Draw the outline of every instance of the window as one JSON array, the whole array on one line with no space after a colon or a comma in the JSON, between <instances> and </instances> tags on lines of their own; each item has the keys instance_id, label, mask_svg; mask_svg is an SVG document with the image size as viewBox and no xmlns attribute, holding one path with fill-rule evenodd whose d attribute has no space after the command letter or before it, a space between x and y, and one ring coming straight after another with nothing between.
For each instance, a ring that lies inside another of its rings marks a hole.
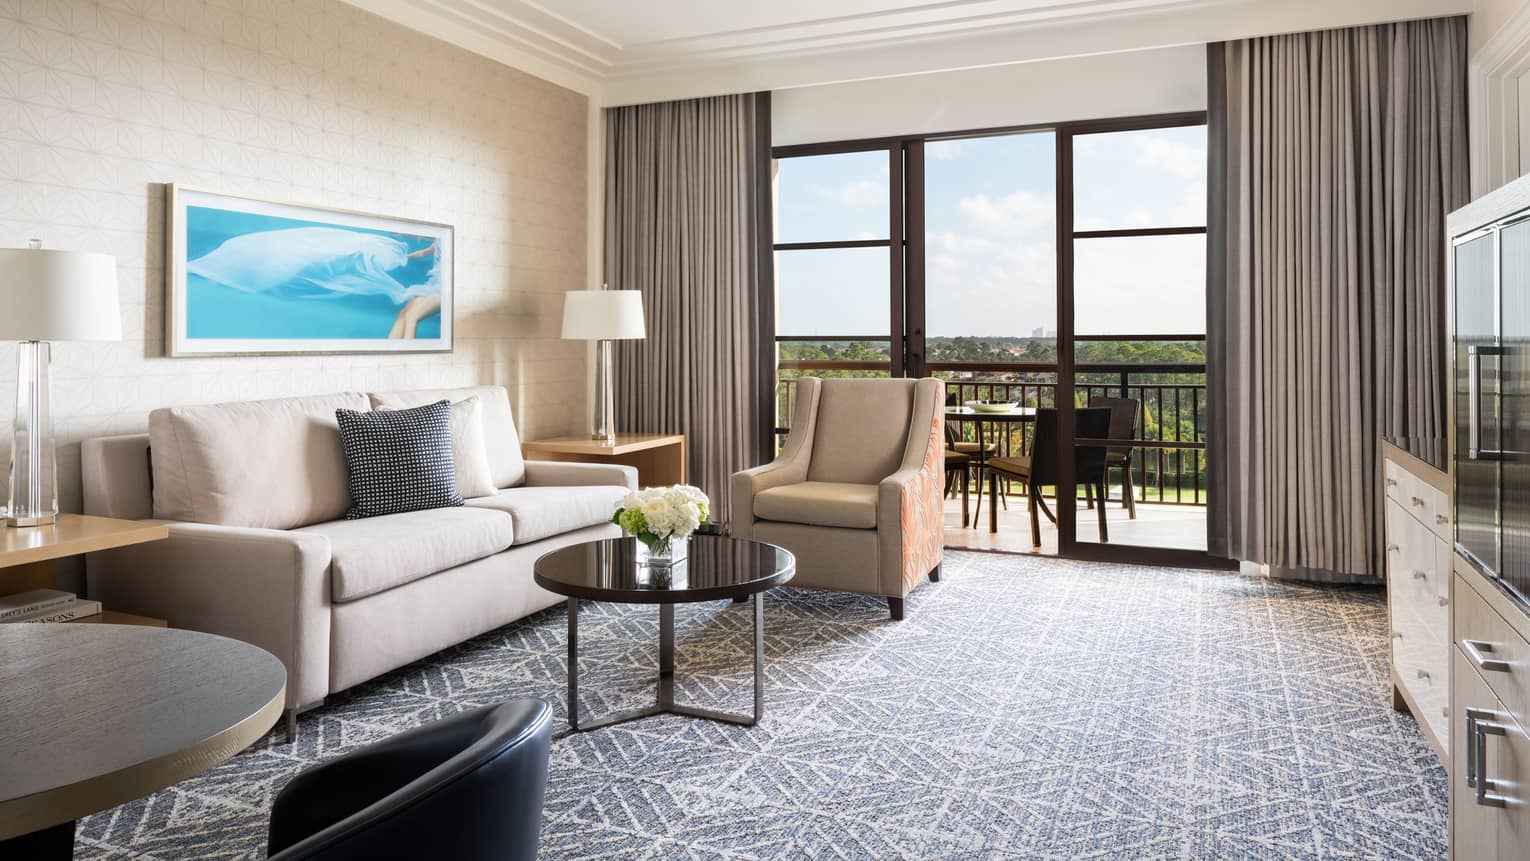
<instances>
[{"instance_id":1,"label":"window","mask_svg":"<svg viewBox=\"0 0 1530 861\"><path fill-rule=\"evenodd\" d=\"M796 378L806 375L825 377L885 377L902 370L904 243L902 232L902 149L891 146L851 148L838 152L832 147L809 147L777 154L774 176L776 315L778 437L790 421Z\"/></svg>"}]
</instances>

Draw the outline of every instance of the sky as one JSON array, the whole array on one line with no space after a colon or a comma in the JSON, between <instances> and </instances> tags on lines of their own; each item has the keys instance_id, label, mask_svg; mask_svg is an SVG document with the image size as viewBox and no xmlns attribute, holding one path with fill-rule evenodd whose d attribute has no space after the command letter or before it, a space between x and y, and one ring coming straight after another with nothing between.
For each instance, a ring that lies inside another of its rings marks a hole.
<instances>
[{"instance_id":1,"label":"sky","mask_svg":"<svg viewBox=\"0 0 1530 861\"><path fill-rule=\"evenodd\" d=\"M930 142L926 146L926 271L929 336L1029 336L1056 330L1055 138L1050 131ZM1202 126L1077 136L1074 141L1075 230L1205 225L1206 129ZM1204 235L1079 239L1075 246L1075 316L1079 334L1204 333ZM777 163L777 242L886 238L888 234L888 155L885 151L783 159ZM886 248L777 252L779 335L888 335L888 253Z\"/></svg>"}]
</instances>

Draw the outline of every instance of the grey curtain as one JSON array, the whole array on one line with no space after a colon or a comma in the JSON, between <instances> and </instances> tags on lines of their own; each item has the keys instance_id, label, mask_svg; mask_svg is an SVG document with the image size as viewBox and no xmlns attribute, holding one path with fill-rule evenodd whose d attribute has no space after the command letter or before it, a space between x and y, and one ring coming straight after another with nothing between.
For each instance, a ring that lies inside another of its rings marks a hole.
<instances>
[{"instance_id":1,"label":"grey curtain","mask_svg":"<svg viewBox=\"0 0 1530 861\"><path fill-rule=\"evenodd\" d=\"M1210 202L1208 246L1209 548L1216 555L1268 564L1278 576L1337 581L1379 576L1384 571L1378 449L1379 435L1438 436L1445 432L1444 216L1468 200L1465 18L1458 17L1225 42L1209 48Z\"/></svg>"},{"instance_id":2,"label":"grey curtain","mask_svg":"<svg viewBox=\"0 0 1530 861\"><path fill-rule=\"evenodd\" d=\"M648 332L645 340L619 342L615 356L616 408L618 427L628 432L683 433L687 436L687 479L712 497L714 519L725 519L730 474L768 460L774 431L772 361L768 360L774 343L773 277L770 251L770 105L768 92L607 109L606 113L605 278L611 288L642 291Z\"/></svg>"}]
</instances>

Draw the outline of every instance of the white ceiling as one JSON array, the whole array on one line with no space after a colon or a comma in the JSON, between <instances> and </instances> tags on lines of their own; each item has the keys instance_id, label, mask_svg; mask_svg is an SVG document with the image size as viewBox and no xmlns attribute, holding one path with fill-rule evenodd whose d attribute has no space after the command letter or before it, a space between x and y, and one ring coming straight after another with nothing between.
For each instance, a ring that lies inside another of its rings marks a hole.
<instances>
[{"instance_id":1,"label":"white ceiling","mask_svg":"<svg viewBox=\"0 0 1530 861\"><path fill-rule=\"evenodd\" d=\"M363 8L591 95L600 104L614 104L760 89L768 89L1156 47L1254 35L1468 12L1474 0L944 0L449 0L347 0Z\"/></svg>"}]
</instances>

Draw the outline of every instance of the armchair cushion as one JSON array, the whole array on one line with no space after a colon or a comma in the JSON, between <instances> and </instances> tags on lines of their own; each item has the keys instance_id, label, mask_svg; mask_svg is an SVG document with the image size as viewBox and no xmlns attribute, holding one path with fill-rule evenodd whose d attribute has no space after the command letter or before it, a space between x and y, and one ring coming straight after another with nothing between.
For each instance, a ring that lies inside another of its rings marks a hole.
<instances>
[{"instance_id":1,"label":"armchair cushion","mask_svg":"<svg viewBox=\"0 0 1530 861\"><path fill-rule=\"evenodd\" d=\"M906 380L831 379L823 381L807 476L809 481L875 484L899 469L908 443L914 402L914 387Z\"/></svg>"},{"instance_id":2,"label":"armchair cushion","mask_svg":"<svg viewBox=\"0 0 1530 861\"><path fill-rule=\"evenodd\" d=\"M877 525L878 485L809 481L772 487L754 496L754 515L762 520L822 526L867 529L875 529Z\"/></svg>"},{"instance_id":3,"label":"armchair cushion","mask_svg":"<svg viewBox=\"0 0 1530 861\"><path fill-rule=\"evenodd\" d=\"M594 485L590 486L527 486L505 489L494 495L470 500L466 503L471 508L493 510L508 513L514 524L514 544L521 545L582 528L609 523L619 502L627 492L627 487L614 485Z\"/></svg>"},{"instance_id":4,"label":"armchair cushion","mask_svg":"<svg viewBox=\"0 0 1530 861\"><path fill-rule=\"evenodd\" d=\"M338 603L360 599L508 549L514 540L512 520L503 513L472 508L443 508L353 520L341 520L302 528L298 531L327 536L331 549L332 600Z\"/></svg>"}]
</instances>

